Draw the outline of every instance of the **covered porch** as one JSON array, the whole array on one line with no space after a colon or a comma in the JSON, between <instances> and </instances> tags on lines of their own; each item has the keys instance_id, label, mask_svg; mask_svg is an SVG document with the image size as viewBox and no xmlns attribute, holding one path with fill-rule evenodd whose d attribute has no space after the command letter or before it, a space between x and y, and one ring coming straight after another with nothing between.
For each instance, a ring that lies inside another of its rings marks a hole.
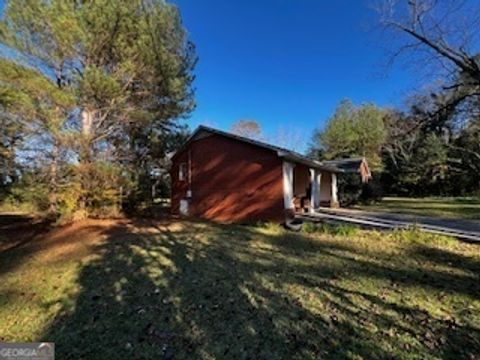
<instances>
[{"instance_id":1,"label":"covered porch","mask_svg":"<svg viewBox=\"0 0 480 360\"><path fill-rule=\"evenodd\" d=\"M324 161L317 161L296 153L282 150L277 153L282 159L284 210L287 218L293 218L296 214L309 213L313 213L322 207L338 208L339 206L337 178L339 174L352 173L357 173L365 184L371 179L371 173L368 164L365 158L348 158L336 160Z\"/></svg>"},{"instance_id":2,"label":"covered porch","mask_svg":"<svg viewBox=\"0 0 480 360\"><path fill-rule=\"evenodd\" d=\"M337 171L320 165L315 162L308 164L292 161L284 160L283 165L284 203L286 212L292 214L312 212L321 207L338 207Z\"/></svg>"}]
</instances>

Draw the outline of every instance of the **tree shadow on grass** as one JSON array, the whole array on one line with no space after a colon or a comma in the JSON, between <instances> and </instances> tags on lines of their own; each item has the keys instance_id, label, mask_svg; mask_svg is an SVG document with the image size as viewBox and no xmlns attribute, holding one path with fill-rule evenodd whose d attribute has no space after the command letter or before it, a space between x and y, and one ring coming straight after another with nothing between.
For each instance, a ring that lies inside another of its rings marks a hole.
<instances>
[{"instance_id":1,"label":"tree shadow on grass","mask_svg":"<svg viewBox=\"0 0 480 360\"><path fill-rule=\"evenodd\" d=\"M377 293L355 290L327 282L322 285L323 289L341 301L336 305L345 314L349 313L348 309L355 309L350 315L354 317L353 321L362 321L362 314L364 307L350 301L354 297L369 305L369 315L364 314L364 319L368 318L379 329L389 330L384 335L391 338L391 344L395 344L394 334L409 333L412 339L418 340L417 349L433 356L456 359L471 359L480 354L480 321L479 305L480 297L480 263L477 259L425 244L410 244L402 256L394 258L381 252L336 243L330 247L321 242L312 241L301 236L297 236L293 238L275 242L281 246L306 256L313 250L338 259L342 262L343 267L336 276L342 276L353 279L388 282L389 286L382 291ZM408 298L416 293L421 297L426 295L433 301L437 301L441 308L443 300L457 304L447 304L451 313L458 309L461 316L460 322L454 314L443 317L435 316L417 306L407 306ZM298 274L312 274L316 270L307 266L297 268ZM412 343L399 343L398 345L409 350L413 349ZM437 265L452 267L460 271L450 271ZM402 294L409 289L415 289L409 294ZM388 301L386 294L395 293ZM363 286L354 286L356 290Z\"/></svg>"},{"instance_id":2,"label":"tree shadow on grass","mask_svg":"<svg viewBox=\"0 0 480 360\"><path fill-rule=\"evenodd\" d=\"M12 220L5 220L5 215L0 215L0 276L13 272L16 269L27 263L31 263L40 253L46 258L42 260L52 262L56 260L60 262L77 258L80 260L89 250L81 248L87 248L92 243L92 239L88 242L83 240L85 236L93 237L101 233L101 232L107 225L98 225L93 223L90 225L84 223L62 226L53 226L51 221L37 221L33 218L21 216Z\"/></svg>"},{"instance_id":3,"label":"tree shadow on grass","mask_svg":"<svg viewBox=\"0 0 480 360\"><path fill-rule=\"evenodd\" d=\"M418 244L410 249L413 256L418 256L426 261L435 263L436 264L455 268L463 272L471 274L473 276L478 276L480 273L480 260L477 258L470 257L457 253L436 247L425 245L427 244ZM471 246L477 247L480 253L480 244L472 244ZM480 288L477 288L476 296L480 296ZM465 284L470 287L470 284ZM477 284L480 285L477 280Z\"/></svg>"},{"instance_id":4,"label":"tree shadow on grass","mask_svg":"<svg viewBox=\"0 0 480 360\"><path fill-rule=\"evenodd\" d=\"M28 256L35 252L41 245L38 241L42 235L47 233L51 228L51 222L43 220L39 221L32 217L27 215L5 214L0 214L0 275L9 271L22 264Z\"/></svg>"},{"instance_id":5,"label":"tree shadow on grass","mask_svg":"<svg viewBox=\"0 0 480 360\"><path fill-rule=\"evenodd\" d=\"M251 228L197 223L172 224L166 223L133 222L107 230L108 240L96 248L97 257L83 268L78 279L80 290L73 306L66 306L45 332L43 339L56 342L57 356L63 359L209 359L213 358L230 359L357 358L381 359L392 358L403 351L404 338L388 338L391 329L418 341L408 345L413 350L420 352L430 351L426 335L410 325L408 319L423 321L426 315L419 310L391 303L378 296L345 288L337 283L336 277L350 264L352 270L357 269L355 260L343 257L342 253L351 249L340 244L313 242L301 236L290 238L260 234ZM448 354L453 350L452 343L474 346L463 338L459 340L446 339L444 343L432 343L438 356ZM444 329L443 323L427 315L435 335ZM326 259L324 263L315 262L313 257L319 253Z\"/></svg>"},{"instance_id":6,"label":"tree shadow on grass","mask_svg":"<svg viewBox=\"0 0 480 360\"><path fill-rule=\"evenodd\" d=\"M46 221L37 221L32 217L27 215L7 214L0 214L0 251L17 248L22 246L33 240L38 235L49 230L50 223Z\"/></svg>"}]
</instances>

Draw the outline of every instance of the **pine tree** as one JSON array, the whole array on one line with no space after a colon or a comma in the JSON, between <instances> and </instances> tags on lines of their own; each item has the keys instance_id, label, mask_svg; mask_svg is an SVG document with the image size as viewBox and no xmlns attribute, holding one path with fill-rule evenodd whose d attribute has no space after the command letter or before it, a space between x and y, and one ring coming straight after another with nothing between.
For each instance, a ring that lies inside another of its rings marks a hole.
<instances>
[{"instance_id":1,"label":"pine tree","mask_svg":"<svg viewBox=\"0 0 480 360\"><path fill-rule=\"evenodd\" d=\"M22 86L18 86L19 79L4 71L0 75L1 88L15 91L16 97L10 106L13 114L22 114L22 118L35 118L34 124L44 124L27 129L51 140L47 149L51 159L51 190L56 193L54 179L58 170L58 158L68 151L66 169L76 163L76 178L80 183L79 206L87 209L94 204L92 197L98 195L99 179L112 179L105 174L107 162L110 167L125 167L132 170L137 154L132 140L140 129L150 129L148 141L153 141L155 136L175 129L176 120L188 114L194 107L192 84L193 78L192 72L196 59L193 45L189 42L176 7L161 0L106 0L70 2L59 0L45 2L24 0L15 0L6 2L4 15L0 23L0 38L7 51L2 52L4 64L22 73ZM32 100L23 104L24 98ZM115 170L116 175L125 171ZM28 116L22 113L32 111ZM45 92L38 91L43 87Z\"/></svg>"}]
</instances>

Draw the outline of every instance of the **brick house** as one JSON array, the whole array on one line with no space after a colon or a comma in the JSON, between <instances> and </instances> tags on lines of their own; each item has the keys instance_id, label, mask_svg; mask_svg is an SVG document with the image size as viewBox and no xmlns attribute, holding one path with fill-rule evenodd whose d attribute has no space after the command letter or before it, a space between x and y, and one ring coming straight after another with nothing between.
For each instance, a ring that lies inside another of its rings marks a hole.
<instances>
[{"instance_id":1,"label":"brick house","mask_svg":"<svg viewBox=\"0 0 480 360\"><path fill-rule=\"evenodd\" d=\"M295 212L314 211L321 206L338 207L337 186L337 174L348 172L358 172L364 181L368 181L371 175L365 159L351 159L319 162L286 149L200 125L193 133L184 145L172 158L171 175L172 186L171 205L173 214L230 222L241 222L268 221L283 222L286 215L292 216Z\"/></svg>"}]
</instances>

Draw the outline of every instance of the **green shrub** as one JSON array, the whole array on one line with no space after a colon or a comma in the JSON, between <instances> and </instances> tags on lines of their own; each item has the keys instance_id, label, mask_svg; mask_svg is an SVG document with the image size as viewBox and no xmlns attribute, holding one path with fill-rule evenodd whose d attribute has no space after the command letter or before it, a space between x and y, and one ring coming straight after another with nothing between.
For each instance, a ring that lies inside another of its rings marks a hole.
<instances>
[{"instance_id":1,"label":"green shrub","mask_svg":"<svg viewBox=\"0 0 480 360\"><path fill-rule=\"evenodd\" d=\"M126 169L119 165L112 164L104 161L96 161L96 162L83 166L77 170L83 180L83 188L81 196L85 199L84 207L89 217L98 218L115 218L121 216L122 201L123 194L126 190L131 189L131 183L129 182ZM84 206L79 206L76 210L82 210Z\"/></svg>"},{"instance_id":2,"label":"green shrub","mask_svg":"<svg viewBox=\"0 0 480 360\"><path fill-rule=\"evenodd\" d=\"M18 183L13 186L9 194L5 199L2 205L2 209L5 211L16 211L32 213L42 213L49 209L49 195L48 186L36 178L41 178L41 174L26 173Z\"/></svg>"},{"instance_id":3,"label":"green shrub","mask_svg":"<svg viewBox=\"0 0 480 360\"><path fill-rule=\"evenodd\" d=\"M78 211L78 204L82 193L81 186L78 182L74 182L63 188L62 189L57 198L57 222L62 224L72 222L83 219L85 216L79 216Z\"/></svg>"},{"instance_id":4,"label":"green shrub","mask_svg":"<svg viewBox=\"0 0 480 360\"><path fill-rule=\"evenodd\" d=\"M0 204L0 211L3 212L16 212L32 214L36 214L38 213L38 209L36 205L31 203L21 203L13 199L9 196Z\"/></svg>"}]
</instances>

